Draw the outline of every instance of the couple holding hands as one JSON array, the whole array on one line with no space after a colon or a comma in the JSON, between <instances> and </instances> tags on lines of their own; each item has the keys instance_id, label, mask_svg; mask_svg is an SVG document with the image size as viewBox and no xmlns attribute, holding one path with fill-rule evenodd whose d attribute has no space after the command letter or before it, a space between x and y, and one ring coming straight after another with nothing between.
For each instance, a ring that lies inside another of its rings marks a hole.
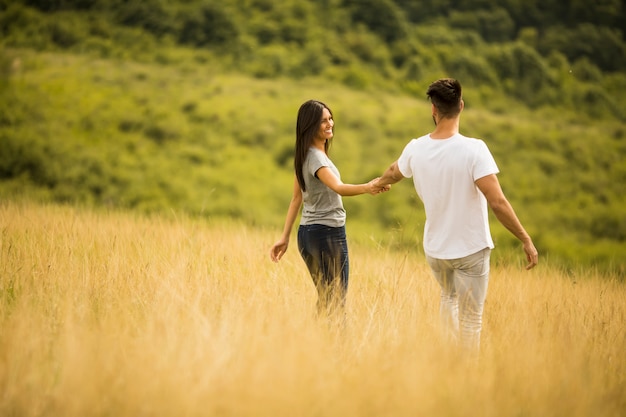
<instances>
[{"instance_id":1,"label":"couple holding hands","mask_svg":"<svg viewBox=\"0 0 626 417\"><path fill-rule=\"evenodd\" d=\"M460 115L464 107L461 84L455 79L443 78L432 83L426 93L431 103L432 116L435 126L433 131L408 143L397 160L380 177L363 184L346 184L341 181L339 172L327 154L333 137L334 120L330 108L320 101L310 100L302 104L297 116L294 164L295 172L293 191L281 237L271 248L270 258L277 263L286 252L294 223L302 208L297 237L299 251L310 273L318 293L318 312L328 314L344 305L348 288L349 260L345 226L346 214L341 197L369 193L373 195L388 191L391 185L405 178L412 178L417 193L424 204L426 215L423 242L426 259L441 289L440 313L442 321L464 348L475 350L479 349L483 310L489 278L490 253L494 246L489 227L488 208L492 210L498 220L522 243L529 270L537 264L539 254L503 192L496 175L499 171L495 161L484 141L459 134Z\"/></svg>"}]
</instances>

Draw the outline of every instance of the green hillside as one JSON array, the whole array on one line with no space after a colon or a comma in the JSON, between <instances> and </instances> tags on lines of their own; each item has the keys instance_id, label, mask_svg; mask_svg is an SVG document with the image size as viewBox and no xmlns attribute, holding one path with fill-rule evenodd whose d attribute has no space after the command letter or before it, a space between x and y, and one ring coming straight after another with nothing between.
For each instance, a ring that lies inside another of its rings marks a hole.
<instances>
[{"instance_id":1,"label":"green hillside","mask_svg":"<svg viewBox=\"0 0 626 417\"><path fill-rule=\"evenodd\" d=\"M295 117L300 104L311 97L325 101L335 112L336 131L332 154L345 182L362 182L378 175L398 156L406 142L432 128L425 88L433 80L445 75L459 78L464 85L466 106L461 127L464 134L484 138L497 159L503 188L544 255L568 267L585 266L624 271L626 264L625 160L626 50L620 26L625 13L619 0L592 6L572 1L566 14L558 3L541 6L510 1L495 7L488 2L450 1L444 10L439 2L379 1L179 1L0 1L0 198L22 198L154 213L179 213L216 219L227 217L279 231L290 198ZM424 214L409 181L405 181L383 196L344 198L353 238L398 248L419 245ZM518 245L494 220L493 232L500 249Z\"/></svg>"}]
</instances>

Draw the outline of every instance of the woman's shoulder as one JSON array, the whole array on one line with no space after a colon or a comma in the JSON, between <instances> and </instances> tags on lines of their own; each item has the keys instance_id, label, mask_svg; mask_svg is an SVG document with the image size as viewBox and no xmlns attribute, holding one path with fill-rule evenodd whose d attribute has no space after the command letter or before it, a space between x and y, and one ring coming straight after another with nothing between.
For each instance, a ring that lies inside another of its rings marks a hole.
<instances>
[{"instance_id":1,"label":"woman's shoulder","mask_svg":"<svg viewBox=\"0 0 626 417\"><path fill-rule=\"evenodd\" d=\"M330 160L326 153L323 151L317 148L313 147L310 147L308 152L307 155L307 159L313 159L317 160L326 161Z\"/></svg>"}]
</instances>

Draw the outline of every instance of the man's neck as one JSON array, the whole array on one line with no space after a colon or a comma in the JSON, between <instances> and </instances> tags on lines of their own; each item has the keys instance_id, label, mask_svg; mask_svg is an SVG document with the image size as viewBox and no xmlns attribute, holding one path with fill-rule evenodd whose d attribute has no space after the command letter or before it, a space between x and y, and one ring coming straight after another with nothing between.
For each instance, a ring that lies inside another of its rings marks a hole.
<instances>
[{"instance_id":1,"label":"man's neck","mask_svg":"<svg viewBox=\"0 0 626 417\"><path fill-rule=\"evenodd\" d=\"M459 133L460 117L456 117L454 118L442 118L437 121L436 127L430 135L431 139L447 139Z\"/></svg>"}]
</instances>

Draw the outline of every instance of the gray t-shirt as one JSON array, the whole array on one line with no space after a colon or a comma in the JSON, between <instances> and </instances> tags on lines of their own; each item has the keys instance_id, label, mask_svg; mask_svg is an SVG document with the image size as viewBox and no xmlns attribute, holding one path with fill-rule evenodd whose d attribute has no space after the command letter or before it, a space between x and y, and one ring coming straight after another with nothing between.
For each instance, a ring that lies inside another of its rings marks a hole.
<instances>
[{"instance_id":1,"label":"gray t-shirt","mask_svg":"<svg viewBox=\"0 0 626 417\"><path fill-rule=\"evenodd\" d=\"M313 147L308 150L306 159L303 165L303 173L306 187L306 191L303 194L303 207L300 225L320 224L333 227L340 227L345 225L346 217L346 213L342 201L341 196L328 187L317 178L316 174L319 169L323 167L328 167L340 179L340 174L337 168L323 151Z\"/></svg>"}]
</instances>

